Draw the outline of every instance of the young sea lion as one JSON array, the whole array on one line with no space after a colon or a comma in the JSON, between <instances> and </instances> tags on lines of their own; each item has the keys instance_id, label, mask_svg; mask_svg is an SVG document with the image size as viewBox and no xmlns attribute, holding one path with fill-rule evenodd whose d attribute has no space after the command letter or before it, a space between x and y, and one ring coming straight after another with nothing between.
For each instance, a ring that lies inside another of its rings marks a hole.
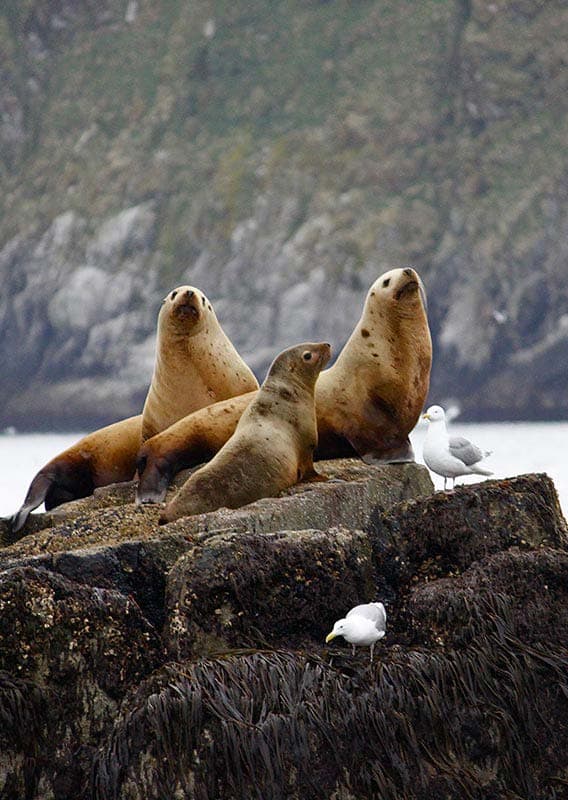
<instances>
[{"instance_id":1,"label":"young sea lion","mask_svg":"<svg viewBox=\"0 0 568 800\"><path fill-rule=\"evenodd\" d=\"M221 507L237 508L264 497L276 495L304 478L314 475L313 455L317 442L317 431L314 396L314 388L318 375L330 358L330 345L326 343L305 343L287 349L276 357L262 386L239 420L234 434L211 461L191 475L172 501L166 505L160 519L161 523L170 522L181 517L213 511Z\"/></svg>"},{"instance_id":2,"label":"young sea lion","mask_svg":"<svg viewBox=\"0 0 568 800\"><path fill-rule=\"evenodd\" d=\"M390 463L414 459L408 436L418 419L428 392L432 355L432 347L427 317L425 292L418 274L411 268L390 270L378 278L368 291L362 315L334 365L320 374L315 391L319 441L315 458L331 458L358 454L371 463ZM211 457L233 433L241 415L256 394L252 392L192 413L148 441L141 447L138 463L139 485L137 491L137 502L162 502L172 477L181 469L194 466Z\"/></svg>"},{"instance_id":3,"label":"young sea lion","mask_svg":"<svg viewBox=\"0 0 568 800\"><path fill-rule=\"evenodd\" d=\"M158 317L155 369L142 414L117 422L91 433L50 461L34 477L22 506L12 518L11 529L14 534L23 527L30 512L44 502L47 511L67 501L90 495L96 487L133 479L136 469L138 451L144 438L154 435L189 413L209 404L258 387L258 382L249 368L241 358L222 329L206 296L194 287L184 285L173 290L164 298Z\"/></svg>"}]
</instances>

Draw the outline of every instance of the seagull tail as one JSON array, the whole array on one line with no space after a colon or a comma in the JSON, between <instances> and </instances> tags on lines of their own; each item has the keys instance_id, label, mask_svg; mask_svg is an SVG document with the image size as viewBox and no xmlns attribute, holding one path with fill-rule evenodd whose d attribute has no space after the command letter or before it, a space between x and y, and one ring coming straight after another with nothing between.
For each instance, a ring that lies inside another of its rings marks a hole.
<instances>
[{"instance_id":1,"label":"seagull tail","mask_svg":"<svg viewBox=\"0 0 568 800\"><path fill-rule=\"evenodd\" d=\"M491 470L486 469L476 464L477 465L472 465L470 468L472 473L478 474L486 476L490 476L494 474Z\"/></svg>"}]
</instances>

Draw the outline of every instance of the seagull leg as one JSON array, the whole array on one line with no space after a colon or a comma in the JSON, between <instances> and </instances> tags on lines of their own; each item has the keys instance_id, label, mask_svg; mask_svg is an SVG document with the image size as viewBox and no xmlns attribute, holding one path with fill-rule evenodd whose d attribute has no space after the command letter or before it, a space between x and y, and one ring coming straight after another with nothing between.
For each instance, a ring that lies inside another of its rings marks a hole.
<instances>
[{"instance_id":1,"label":"seagull leg","mask_svg":"<svg viewBox=\"0 0 568 800\"><path fill-rule=\"evenodd\" d=\"M370 662L372 665L373 661L373 657L374 645L376 643L372 642L370 646Z\"/></svg>"},{"instance_id":2,"label":"seagull leg","mask_svg":"<svg viewBox=\"0 0 568 800\"><path fill-rule=\"evenodd\" d=\"M447 482L447 478L445 475L444 480L444 491L446 490Z\"/></svg>"},{"instance_id":3,"label":"seagull leg","mask_svg":"<svg viewBox=\"0 0 568 800\"><path fill-rule=\"evenodd\" d=\"M356 648L355 644L353 644L351 645L352 649L352 654L353 658L355 656L355 652Z\"/></svg>"}]
</instances>

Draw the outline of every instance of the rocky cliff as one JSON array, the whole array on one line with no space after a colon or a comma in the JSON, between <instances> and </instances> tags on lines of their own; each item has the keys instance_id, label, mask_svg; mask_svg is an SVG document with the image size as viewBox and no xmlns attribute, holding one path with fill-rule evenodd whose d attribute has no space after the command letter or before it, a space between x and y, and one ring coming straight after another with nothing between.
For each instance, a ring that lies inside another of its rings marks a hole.
<instances>
[{"instance_id":1,"label":"rocky cliff","mask_svg":"<svg viewBox=\"0 0 568 800\"><path fill-rule=\"evenodd\" d=\"M327 338L339 349L357 318L368 286L385 269L410 263L418 268L428 287L435 348L432 399L458 398L469 417L559 417L568 413L568 299L567 68L568 11L563 0L427 0L411 2L289 0L280 3L161 0L26 0L0 8L0 273L3 289L0 301L0 426L89 428L138 411L151 375L155 313L164 292L185 281L208 292L229 335L260 374L276 351L299 339Z\"/></svg>"},{"instance_id":2,"label":"rocky cliff","mask_svg":"<svg viewBox=\"0 0 568 800\"><path fill-rule=\"evenodd\" d=\"M355 459L322 463L331 481L295 487L280 498L262 500L236 511L224 510L158 527L158 508L134 507L132 485L109 487L48 514L32 516L23 538L10 544L6 526L0 534L0 798L39 800L183 800L249 800L253 798L336 800L383 798L414 800L445 796L481 799L511 797L560 798L568 777L566 715L568 710L567 531L552 483L546 476L528 475L505 481L491 481L434 494L426 468L413 465L372 468ZM388 611L387 635L377 646L373 665L366 647L353 656L343 643L325 646L325 635L352 605L377 598L383 599Z\"/></svg>"}]
</instances>

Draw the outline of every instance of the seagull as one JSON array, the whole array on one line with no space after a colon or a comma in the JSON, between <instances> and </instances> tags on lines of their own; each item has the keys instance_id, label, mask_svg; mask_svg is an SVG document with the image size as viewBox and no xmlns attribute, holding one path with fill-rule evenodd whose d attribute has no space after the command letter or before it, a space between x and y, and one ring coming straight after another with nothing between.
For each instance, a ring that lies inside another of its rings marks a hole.
<instances>
[{"instance_id":1,"label":"seagull","mask_svg":"<svg viewBox=\"0 0 568 800\"><path fill-rule=\"evenodd\" d=\"M386 611L382 602L373 602L368 604L357 605L348 612L345 617L335 622L333 629L326 637L326 644L337 636L341 636L352 645L352 654L355 655L355 645L370 646L370 661L373 662L373 651L375 642L384 637L386 630Z\"/></svg>"},{"instance_id":2,"label":"seagull","mask_svg":"<svg viewBox=\"0 0 568 800\"><path fill-rule=\"evenodd\" d=\"M492 451L483 451L464 437L450 437L447 432L444 409L440 406L434 405L429 408L422 418L430 422L423 445L423 459L428 468L433 472L444 477L444 490L446 489L447 479L452 477L452 489L454 486L456 477L472 473L488 476L494 473L480 466L478 462L490 455Z\"/></svg>"}]
</instances>

